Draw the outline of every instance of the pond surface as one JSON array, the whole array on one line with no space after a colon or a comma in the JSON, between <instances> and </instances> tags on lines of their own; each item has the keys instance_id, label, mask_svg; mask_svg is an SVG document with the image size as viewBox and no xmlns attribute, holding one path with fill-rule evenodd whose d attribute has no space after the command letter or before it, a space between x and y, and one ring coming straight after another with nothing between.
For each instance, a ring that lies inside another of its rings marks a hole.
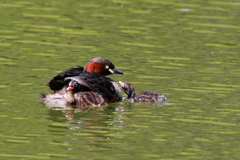
<instances>
[{"instance_id":1,"label":"pond surface","mask_svg":"<svg viewBox=\"0 0 240 160\"><path fill-rule=\"evenodd\" d=\"M239 44L240 20L240 1L227 2L222 0L208 1L186 0L179 1L171 0L167 1L159 0L138 0L126 1L122 0L62 1L58 0L46 1L39 1L5 0L0 3L1 16L0 35L0 55L1 75L0 94L1 144L0 155L1 159L139 159L164 159L240 159L240 131L239 126L240 118L239 99L240 82L239 78L240 68ZM46 84L51 77L71 67L84 66L93 57L101 57L106 58L113 62L117 68L125 72L125 75L110 75L113 80L133 83L138 93L145 91L152 91L163 94L169 99L167 104L160 106L152 104L132 104L124 101L112 104L108 107L82 112L75 110L56 110L50 109L38 102L42 93L51 93Z\"/></svg>"}]
</instances>

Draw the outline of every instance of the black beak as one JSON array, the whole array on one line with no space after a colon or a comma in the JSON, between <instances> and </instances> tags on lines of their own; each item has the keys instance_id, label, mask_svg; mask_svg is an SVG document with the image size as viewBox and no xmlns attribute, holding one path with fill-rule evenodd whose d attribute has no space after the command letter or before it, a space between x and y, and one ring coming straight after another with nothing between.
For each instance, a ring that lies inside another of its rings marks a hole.
<instances>
[{"instance_id":1,"label":"black beak","mask_svg":"<svg viewBox=\"0 0 240 160\"><path fill-rule=\"evenodd\" d=\"M124 74L124 72L122 72L122 71L115 68L111 70L116 74Z\"/></svg>"}]
</instances>

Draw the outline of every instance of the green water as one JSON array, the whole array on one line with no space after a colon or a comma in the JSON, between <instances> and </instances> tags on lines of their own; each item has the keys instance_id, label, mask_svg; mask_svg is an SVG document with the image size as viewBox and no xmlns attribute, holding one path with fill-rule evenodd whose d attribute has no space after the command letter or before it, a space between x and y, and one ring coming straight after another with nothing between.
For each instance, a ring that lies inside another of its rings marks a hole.
<instances>
[{"instance_id":1,"label":"green water","mask_svg":"<svg viewBox=\"0 0 240 160\"><path fill-rule=\"evenodd\" d=\"M0 92L0 117L1 121L0 148L0 159L137 159L161 159L165 160L176 159L240 159L239 119L240 111L239 93L240 85L239 74L240 70L239 43L240 19L239 14L240 2L183 0L184 1L168 0L134 0L130 1L118 0L86 1L62 1L58 0L46 1L35 1L8 0L0 2L1 17L0 22L0 73L1 77ZM41 97L41 93L51 93L46 84L51 77L60 72L78 65L83 66L93 57L101 57L106 58L113 62L117 68L125 72L125 75L110 75L113 80L133 83L138 93L149 91L162 93L169 99L168 104L160 106L148 104L133 104L125 102L113 103L110 107L86 112L54 110L48 108L36 101Z\"/></svg>"}]
</instances>

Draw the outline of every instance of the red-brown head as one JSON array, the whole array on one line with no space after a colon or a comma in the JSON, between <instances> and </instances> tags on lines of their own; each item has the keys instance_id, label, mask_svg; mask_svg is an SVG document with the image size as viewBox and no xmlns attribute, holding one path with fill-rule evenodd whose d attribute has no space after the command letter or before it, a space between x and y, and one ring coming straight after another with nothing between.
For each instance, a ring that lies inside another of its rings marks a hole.
<instances>
[{"instance_id":1,"label":"red-brown head","mask_svg":"<svg viewBox=\"0 0 240 160\"><path fill-rule=\"evenodd\" d=\"M136 92L133 85L128 83L125 83L121 81L119 81L120 84L125 93L128 95L128 98L134 98L136 96Z\"/></svg>"},{"instance_id":2,"label":"red-brown head","mask_svg":"<svg viewBox=\"0 0 240 160\"><path fill-rule=\"evenodd\" d=\"M88 62L89 63L85 66L84 71L87 72L96 72L101 74L105 76L108 75L115 73L116 74L123 74L125 73L121 71L115 68L115 67L109 60L102 58L95 58Z\"/></svg>"}]
</instances>

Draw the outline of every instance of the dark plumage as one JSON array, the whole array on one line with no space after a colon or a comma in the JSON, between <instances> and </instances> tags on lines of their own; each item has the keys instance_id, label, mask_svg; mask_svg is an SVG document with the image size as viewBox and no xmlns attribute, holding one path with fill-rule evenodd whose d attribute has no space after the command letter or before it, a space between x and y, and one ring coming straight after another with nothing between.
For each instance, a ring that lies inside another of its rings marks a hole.
<instances>
[{"instance_id":1,"label":"dark plumage","mask_svg":"<svg viewBox=\"0 0 240 160\"><path fill-rule=\"evenodd\" d=\"M50 89L54 91L58 91L64 88L65 85L65 88L68 83L69 82L63 80L67 77L70 77L79 75L83 72L84 68L80 66L76 67L78 68L71 68L61 73L60 73L52 78L47 84L47 87L48 85Z\"/></svg>"},{"instance_id":2,"label":"dark plumage","mask_svg":"<svg viewBox=\"0 0 240 160\"><path fill-rule=\"evenodd\" d=\"M99 93L103 95L110 103L121 100L121 95L119 95L115 88L116 87L112 84L114 83L111 79L104 76L98 73L94 72L86 73L88 72L84 72L78 76L72 77L68 77L64 80L72 80L76 81L82 86L80 90L83 91L91 91Z\"/></svg>"}]
</instances>

